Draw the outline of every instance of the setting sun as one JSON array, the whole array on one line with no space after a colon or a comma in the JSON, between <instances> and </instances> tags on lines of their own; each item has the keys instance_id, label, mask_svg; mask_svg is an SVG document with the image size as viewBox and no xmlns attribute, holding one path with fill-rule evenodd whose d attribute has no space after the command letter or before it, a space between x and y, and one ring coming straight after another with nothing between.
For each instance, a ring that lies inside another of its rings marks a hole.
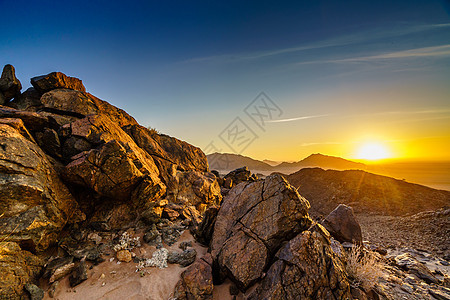
<instances>
[{"instance_id":1,"label":"setting sun","mask_svg":"<svg viewBox=\"0 0 450 300\"><path fill-rule=\"evenodd\" d=\"M385 159L390 157L390 154L387 148L383 145L379 143L368 143L364 144L358 149L357 154L357 158L361 159L370 160L376 160Z\"/></svg>"}]
</instances>

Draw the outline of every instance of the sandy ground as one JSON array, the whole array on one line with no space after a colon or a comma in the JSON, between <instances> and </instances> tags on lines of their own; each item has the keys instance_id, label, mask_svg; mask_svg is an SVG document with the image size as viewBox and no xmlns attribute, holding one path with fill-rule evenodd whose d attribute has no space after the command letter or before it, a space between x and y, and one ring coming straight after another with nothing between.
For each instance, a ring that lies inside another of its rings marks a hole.
<instances>
[{"instance_id":1,"label":"sandy ground","mask_svg":"<svg viewBox=\"0 0 450 300\"><path fill-rule=\"evenodd\" d=\"M136 268L137 264L133 262L117 264L117 258L110 262L109 259L115 256L111 250L111 256L104 256L106 261L88 270L88 279L72 289L69 284L68 276L60 281L56 289L55 295L53 299L63 300L76 299L118 299L122 300L129 299L137 300L144 299L150 299L155 300L162 299L166 300L171 298L174 288L180 277L180 274L186 269L174 264L169 264L168 268L161 269L157 268L144 268L145 275L141 276L140 272L136 272ZM184 241L193 241L193 247L197 252L197 260L207 252L207 249L196 243L187 229L175 244L169 247L165 244L166 249L181 251L177 246ZM132 250L139 257L151 258L152 254L157 248L143 243L141 247ZM217 295L218 299L231 299L228 290L221 290ZM48 287L47 285L44 299L51 299L48 294ZM224 294L220 298L219 294Z\"/></svg>"}]
</instances>

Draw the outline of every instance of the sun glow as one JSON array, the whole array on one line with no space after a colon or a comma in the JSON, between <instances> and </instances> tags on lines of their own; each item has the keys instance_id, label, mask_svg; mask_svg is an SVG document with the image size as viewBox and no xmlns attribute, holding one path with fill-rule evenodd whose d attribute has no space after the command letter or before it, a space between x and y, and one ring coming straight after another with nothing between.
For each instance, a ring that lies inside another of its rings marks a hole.
<instances>
[{"instance_id":1,"label":"sun glow","mask_svg":"<svg viewBox=\"0 0 450 300\"><path fill-rule=\"evenodd\" d=\"M358 159L371 160L375 160L386 159L391 157L391 155L387 148L383 145L379 143L367 143L363 145L358 149L357 153L357 157Z\"/></svg>"}]
</instances>

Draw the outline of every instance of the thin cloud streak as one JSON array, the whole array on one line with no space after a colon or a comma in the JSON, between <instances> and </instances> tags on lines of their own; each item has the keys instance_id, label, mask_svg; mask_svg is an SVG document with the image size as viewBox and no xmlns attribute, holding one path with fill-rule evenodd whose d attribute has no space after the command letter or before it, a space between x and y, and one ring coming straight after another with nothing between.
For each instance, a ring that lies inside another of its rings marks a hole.
<instances>
[{"instance_id":1,"label":"thin cloud streak","mask_svg":"<svg viewBox=\"0 0 450 300\"><path fill-rule=\"evenodd\" d=\"M330 116L330 114L325 114L323 115L305 116L298 117L285 119L273 120L265 121L268 123L276 123L289 122L301 120L305 120L310 119L323 117Z\"/></svg>"},{"instance_id":2,"label":"thin cloud streak","mask_svg":"<svg viewBox=\"0 0 450 300\"><path fill-rule=\"evenodd\" d=\"M309 50L341 46L356 44L373 40L378 40L384 38L389 38L438 29L450 27L450 23L443 23L441 24L436 24L418 25L405 28L371 31L362 32L340 36L341 37L331 38L305 45L296 47L289 47L270 51L242 54L228 54L203 57L189 59L182 62L183 63L210 62L236 62L248 60L262 59L268 57L305 51Z\"/></svg>"}]
</instances>

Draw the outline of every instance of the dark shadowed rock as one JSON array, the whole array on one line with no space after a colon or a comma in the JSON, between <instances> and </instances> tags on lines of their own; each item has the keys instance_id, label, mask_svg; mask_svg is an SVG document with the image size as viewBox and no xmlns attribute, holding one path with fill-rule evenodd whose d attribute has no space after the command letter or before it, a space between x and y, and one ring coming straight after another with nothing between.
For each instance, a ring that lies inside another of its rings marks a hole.
<instances>
[{"instance_id":1,"label":"dark shadowed rock","mask_svg":"<svg viewBox=\"0 0 450 300\"><path fill-rule=\"evenodd\" d=\"M181 274L181 278L178 282L175 288L174 297L179 300L207 300L212 299L213 287L212 266L212 259L210 254L207 254L198 260L187 269Z\"/></svg>"},{"instance_id":2,"label":"dark shadowed rock","mask_svg":"<svg viewBox=\"0 0 450 300\"><path fill-rule=\"evenodd\" d=\"M80 261L78 265L75 268L73 272L69 278L69 282L71 287L73 287L77 285L86 280L88 279L86 263L85 261Z\"/></svg>"},{"instance_id":3,"label":"dark shadowed rock","mask_svg":"<svg viewBox=\"0 0 450 300\"><path fill-rule=\"evenodd\" d=\"M213 235L214 228L218 213L219 209L218 207L212 206L205 211L203 218L200 224L196 227L192 227L191 231L197 241L204 245L209 246Z\"/></svg>"},{"instance_id":4,"label":"dark shadowed rock","mask_svg":"<svg viewBox=\"0 0 450 300\"><path fill-rule=\"evenodd\" d=\"M56 131L52 129L48 128L44 128L44 130L36 133L35 135L36 141L41 148L43 150L51 156L55 158L61 158L61 147L59 137Z\"/></svg>"},{"instance_id":5,"label":"dark shadowed rock","mask_svg":"<svg viewBox=\"0 0 450 300\"><path fill-rule=\"evenodd\" d=\"M276 174L268 177L264 180L253 182L242 183L233 188L223 202L218 214L211 243L211 254L221 273L233 279L243 291L262 276L263 271L283 241L287 241L303 230L309 227L311 220L308 215L309 203L297 193L296 189L289 185L281 176Z\"/></svg>"},{"instance_id":6,"label":"dark shadowed rock","mask_svg":"<svg viewBox=\"0 0 450 300\"><path fill-rule=\"evenodd\" d=\"M6 102L6 98L0 90L0 105L4 105L7 101Z\"/></svg>"},{"instance_id":7,"label":"dark shadowed rock","mask_svg":"<svg viewBox=\"0 0 450 300\"><path fill-rule=\"evenodd\" d=\"M58 269L72 263L73 261L73 257L62 257L58 258L55 258L49 261L45 266L42 276L44 278L50 278L55 272Z\"/></svg>"},{"instance_id":8,"label":"dark shadowed rock","mask_svg":"<svg viewBox=\"0 0 450 300\"><path fill-rule=\"evenodd\" d=\"M16 77L15 74L15 70L13 66L8 64L4 66L0 80L0 92L2 93L4 102L0 104L1 105L7 102L13 98L20 94L20 89L21 91L22 86L20 82Z\"/></svg>"},{"instance_id":9,"label":"dark shadowed rock","mask_svg":"<svg viewBox=\"0 0 450 300\"><path fill-rule=\"evenodd\" d=\"M27 249L40 250L46 249L51 243L55 242L58 233L68 220L81 221L72 216L78 215L78 204L60 179L51 162L41 149L34 143L22 135L21 132L10 126L0 123L0 170L0 216L0 224L0 238L4 241L14 241Z\"/></svg>"},{"instance_id":10,"label":"dark shadowed rock","mask_svg":"<svg viewBox=\"0 0 450 300\"><path fill-rule=\"evenodd\" d=\"M248 299L347 299L351 299L349 284L347 278L344 267L331 248L330 243L330 237L327 231L321 225L315 225L310 229L301 233L290 241L278 251L275 257L275 261L270 267L264 279L260 282L255 290L249 295Z\"/></svg>"},{"instance_id":11,"label":"dark shadowed rock","mask_svg":"<svg viewBox=\"0 0 450 300\"><path fill-rule=\"evenodd\" d=\"M336 239L341 242L347 242L361 244L362 242L362 235L360 226L355 216L351 207L343 204L340 204L337 208L328 215L322 223L322 224L331 234Z\"/></svg>"},{"instance_id":12,"label":"dark shadowed rock","mask_svg":"<svg viewBox=\"0 0 450 300\"><path fill-rule=\"evenodd\" d=\"M17 243L9 242L1 242L0 249L0 299L25 299L24 290L24 284L31 281L36 280L44 264L44 262L36 256L29 252L21 249Z\"/></svg>"},{"instance_id":13,"label":"dark shadowed rock","mask_svg":"<svg viewBox=\"0 0 450 300\"><path fill-rule=\"evenodd\" d=\"M178 264L183 267L189 266L191 264L195 261L197 253L195 249L187 249L181 252L171 251L170 251L167 258L168 263L174 264Z\"/></svg>"},{"instance_id":14,"label":"dark shadowed rock","mask_svg":"<svg viewBox=\"0 0 450 300\"><path fill-rule=\"evenodd\" d=\"M0 105L0 118L12 118L21 119L24 123L28 130L34 131L38 131L42 130L47 127L50 128L56 128L58 127L55 121L47 116L43 116L37 113L33 112L23 111Z\"/></svg>"},{"instance_id":15,"label":"dark shadowed rock","mask_svg":"<svg viewBox=\"0 0 450 300\"><path fill-rule=\"evenodd\" d=\"M60 72L52 72L52 73L45 75L34 77L31 79L31 83L35 89L42 93L44 93L56 89L62 88L76 90L80 91L85 92L86 90L81 80L77 78L73 77L66 76L66 75Z\"/></svg>"},{"instance_id":16,"label":"dark shadowed rock","mask_svg":"<svg viewBox=\"0 0 450 300\"><path fill-rule=\"evenodd\" d=\"M228 173L228 174L224 176L224 183L226 188L230 188L242 182L249 181L256 181L257 177L249 171L249 170L246 166L237 169Z\"/></svg>"},{"instance_id":17,"label":"dark shadowed rock","mask_svg":"<svg viewBox=\"0 0 450 300\"><path fill-rule=\"evenodd\" d=\"M36 111L36 108L41 106L43 104L40 102L41 94L35 88L31 87L24 92L14 98L14 100L8 103L8 106L20 110L32 111Z\"/></svg>"}]
</instances>

